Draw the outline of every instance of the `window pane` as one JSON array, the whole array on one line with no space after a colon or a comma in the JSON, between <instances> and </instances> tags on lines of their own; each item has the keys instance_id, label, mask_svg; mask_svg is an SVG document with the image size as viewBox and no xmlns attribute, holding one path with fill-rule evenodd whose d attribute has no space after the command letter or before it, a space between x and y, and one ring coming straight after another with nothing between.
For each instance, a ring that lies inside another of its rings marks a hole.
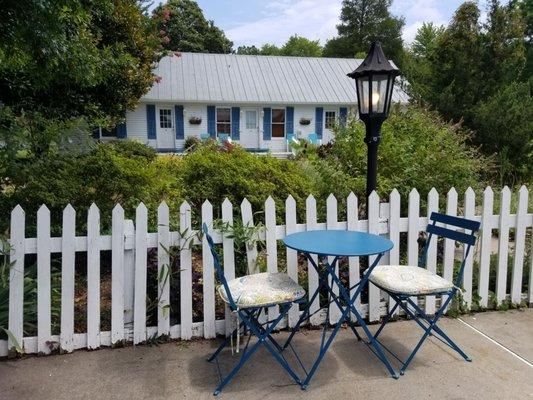
<instances>
[{"instance_id":1,"label":"window pane","mask_svg":"<svg viewBox=\"0 0 533 400\"><path fill-rule=\"evenodd\" d=\"M272 123L272 137L284 137L285 135L285 128L284 124L278 124L274 123L273 125Z\"/></svg>"},{"instance_id":2,"label":"window pane","mask_svg":"<svg viewBox=\"0 0 533 400\"><path fill-rule=\"evenodd\" d=\"M217 122L224 122L229 123L230 121L230 108L218 108L217 111Z\"/></svg>"},{"instance_id":3,"label":"window pane","mask_svg":"<svg viewBox=\"0 0 533 400\"><path fill-rule=\"evenodd\" d=\"M285 109L272 109L272 122L274 123L278 122L279 123L284 123L285 121Z\"/></svg>"},{"instance_id":4,"label":"window pane","mask_svg":"<svg viewBox=\"0 0 533 400\"><path fill-rule=\"evenodd\" d=\"M257 127L257 111L253 110L247 110L245 114L246 122L246 129L256 129Z\"/></svg>"},{"instance_id":5,"label":"window pane","mask_svg":"<svg viewBox=\"0 0 533 400\"><path fill-rule=\"evenodd\" d=\"M217 123L217 134L222 134L220 133L228 134L228 136L231 132L230 124L228 123Z\"/></svg>"},{"instance_id":6,"label":"window pane","mask_svg":"<svg viewBox=\"0 0 533 400\"><path fill-rule=\"evenodd\" d=\"M161 109L159 110L160 120L160 127L163 128L172 128L172 113L171 109Z\"/></svg>"},{"instance_id":7,"label":"window pane","mask_svg":"<svg viewBox=\"0 0 533 400\"><path fill-rule=\"evenodd\" d=\"M325 128L328 129L332 129L335 124L336 120L336 115L335 111L326 111L325 114Z\"/></svg>"}]
</instances>

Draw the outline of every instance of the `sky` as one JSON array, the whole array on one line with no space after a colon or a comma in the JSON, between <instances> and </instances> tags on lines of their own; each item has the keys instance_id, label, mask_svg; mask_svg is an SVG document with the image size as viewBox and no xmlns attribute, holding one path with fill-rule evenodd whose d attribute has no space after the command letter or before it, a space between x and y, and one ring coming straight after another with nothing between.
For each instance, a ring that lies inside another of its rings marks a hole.
<instances>
[{"instance_id":1,"label":"sky","mask_svg":"<svg viewBox=\"0 0 533 400\"><path fill-rule=\"evenodd\" d=\"M254 45L259 46L265 43L273 43L279 46L285 43L291 35L297 34L324 44L327 39L335 36L340 13L342 0L198 0L198 4L202 8L207 19L214 20L216 25L224 30L229 39L234 42L234 48L243 45ZM452 17L454 12L465 0L393 0L391 11L393 15L403 16L406 21L403 32L403 38L408 43L412 42L418 28L425 22L432 22L440 25L447 24Z\"/></svg>"}]
</instances>

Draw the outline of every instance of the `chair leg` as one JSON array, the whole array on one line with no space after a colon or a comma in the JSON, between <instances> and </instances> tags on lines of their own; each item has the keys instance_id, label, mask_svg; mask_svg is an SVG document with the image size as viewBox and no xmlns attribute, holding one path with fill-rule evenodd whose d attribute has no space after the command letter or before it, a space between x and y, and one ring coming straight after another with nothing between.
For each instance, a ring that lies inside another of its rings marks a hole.
<instances>
[{"instance_id":1,"label":"chair leg","mask_svg":"<svg viewBox=\"0 0 533 400\"><path fill-rule=\"evenodd\" d=\"M258 320L259 313L256 314L255 310L240 310L239 314L243 324L259 339L249 349L245 349L239 361L225 377L220 382L214 392L215 396L221 393L222 389L233 379L236 374L254 353L258 350L259 346L264 345L266 348L297 384L301 382L299 377L291 368L287 362L281 354L281 347L274 339L271 335L274 329L287 314L290 307L280 307L280 313L278 317L264 328ZM216 352L220 352L219 348Z\"/></svg>"},{"instance_id":2,"label":"chair leg","mask_svg":"<svg viewBox=\"0 0 533 400\"><path fill-rule=\"evenodd\" d=\"M402 302L398 302L401 308L416 321L418 325L422 327L424 333L412 352L404 362L400 370L400 374L403 375L416 354L426 340L432 333L432 330L439 335L436 338L442 339L443 342L448 345L462 356L467 361L471 361L471 358L465 353L437 326L437 322L443 314L449 302L453 296L453 293L442 305L433 318L430 318L417 304L413 302L411 298L405 298L409 305L404 305ZM421 317L429 326L425 326L420 320ZM410 305L415 310L416 314L411 311L409 307ZM420 318L416 315L420 314Z\"/></svg>"},{"instance_id":3,"label":"chair leg","mask_svg":"<svg viewBox=\"0 0 533 400\"><path fill-rule=\"evenodd\" d=\"M232 337L237 331L239 329L241 329L244 324L242 322L239 324L239 328L234 329L229 336L226 337L217 349L207 360L208 362L212 362L220 353L230 342Z\"/></svg>"}]
</instances>

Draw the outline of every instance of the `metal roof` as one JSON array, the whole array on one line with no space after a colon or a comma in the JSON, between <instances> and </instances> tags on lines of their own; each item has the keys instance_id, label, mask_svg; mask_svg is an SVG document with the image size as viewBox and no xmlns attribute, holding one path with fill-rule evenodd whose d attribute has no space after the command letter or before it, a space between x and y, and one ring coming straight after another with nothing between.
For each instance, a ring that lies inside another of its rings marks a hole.
<instances>
[{"instance_id":1,"label":"metal roof","mask_svg":"<svg viewBox=\"0 0 533 400\"><path fill-rule=\"evenodd\" d=\"M355 81L345 75L361 65L362 59L299 57L240 55L230 54L181 53L181 56L167 56L161 59L154 73L161 78L142 99L150 101L158 101L218 103L317 104L332 104L349 105L357 102ZM405 93L396 86L392 101L405 103L409 99Z\"/></svg>"}]
</instances>

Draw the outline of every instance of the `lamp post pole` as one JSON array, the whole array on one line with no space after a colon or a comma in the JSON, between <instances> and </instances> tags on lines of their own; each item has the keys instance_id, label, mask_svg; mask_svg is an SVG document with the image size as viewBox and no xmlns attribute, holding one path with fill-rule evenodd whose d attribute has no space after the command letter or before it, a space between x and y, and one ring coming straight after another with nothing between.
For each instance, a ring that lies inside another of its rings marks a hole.
<instances>
[{"instance_id":1,"label":"lamp post pole","mask_svg":"<svg viewBox=\"0 0 533 400\"><path fill-rule=\"evenodd\" d=\"M378 161L377 156L379 143L381 139L381 121L373 120L369 120L365 122L366 126L366 133L365 142L367 145L367 168L366 191L366 197L368 198L373 191L376 190L377 184L377 169Z\"/></svg>"}]
</instances>

